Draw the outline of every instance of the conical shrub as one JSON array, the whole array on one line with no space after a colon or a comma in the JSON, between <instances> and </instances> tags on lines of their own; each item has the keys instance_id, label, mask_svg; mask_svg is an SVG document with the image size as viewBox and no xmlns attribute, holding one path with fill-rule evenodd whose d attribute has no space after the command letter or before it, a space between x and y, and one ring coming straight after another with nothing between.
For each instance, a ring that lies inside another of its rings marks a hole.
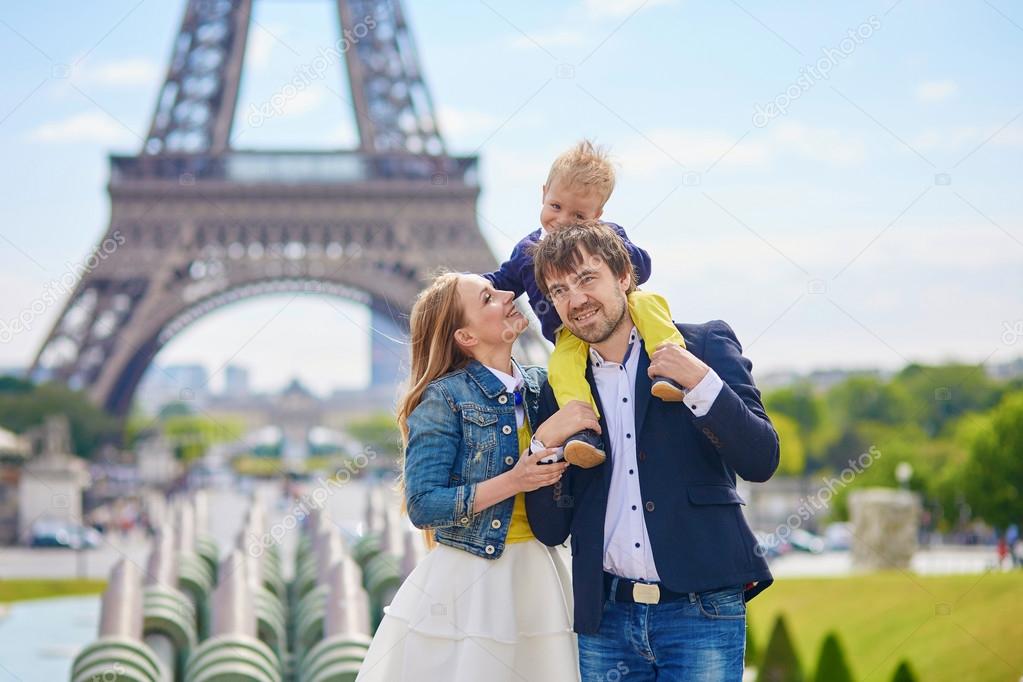
<instances>
[{"instance_id":1,"label":"conical shrub","mask_svg":"<svg viewBox=\"0 0 1023 682\"><path fill-rule=\"evenodd\" d=\"M803 682L803 674L788 629L784 615L779 614L772 631L757 676L757 682Z\"/></svg>"}]
</instances>

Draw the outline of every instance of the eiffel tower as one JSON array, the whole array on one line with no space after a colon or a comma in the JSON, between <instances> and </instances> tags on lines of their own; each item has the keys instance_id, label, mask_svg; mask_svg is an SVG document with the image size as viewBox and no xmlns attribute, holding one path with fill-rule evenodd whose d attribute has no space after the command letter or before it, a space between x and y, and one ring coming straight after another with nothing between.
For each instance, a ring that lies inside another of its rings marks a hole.
<instances>
[{"instance_id":1,"label":"eiffel tower","mask_svg":"<svg viewBox=\"0 0 1023 682\"><path fill-rule=\"evenodd\" d=\"M334 54L345 60L358 132L358 148L348 151L258 151L233 149L232 133L253 0L189 0L146 139L138 156L110 156L110 223L89 265L33 363L31 376L87 390L92 400L117 416L126 414L139 381L159 350L193 321L239 299L275 292L312 292L361 302L371 309L374 330L407 329L407 315L418 291L437 267L484 273L497 265L476 223L477 158L447 155L400 0L337 0L340 35ZM372 332L373 380L395 375L394 357L406 354L386 333ZM523 346L535 358L543 349L534 333Z\"/></svg>"}]
</instances>

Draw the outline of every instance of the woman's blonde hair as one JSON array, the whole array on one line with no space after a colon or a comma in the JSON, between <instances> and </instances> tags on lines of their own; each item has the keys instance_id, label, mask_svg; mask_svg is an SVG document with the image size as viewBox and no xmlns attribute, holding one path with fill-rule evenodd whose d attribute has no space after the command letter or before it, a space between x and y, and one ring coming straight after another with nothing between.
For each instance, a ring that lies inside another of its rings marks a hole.
<instances>
[{"instance_id":1,"label":"woman's blonde hair","mask_svg":"<svg viewBox=\"0 0 1023 682\"><path fill-rule=\"evenodd\" d=\"M410 347L411 363L408 387L398 404L397 417L402 439L402 452L399 463L399 473L398 489L403 499L402 506L405 511L404 465L409 436L408 418L419 404L427 387L432 381L466 365L472 359L455 341L454 332L463 326L464 318L457 287L460 278L457 273L442 273L435 278L430 285L419 294L410 314ZM427 546L431 548L435 542L432 531L424 530Z\"/></svg>"}]
</instances>

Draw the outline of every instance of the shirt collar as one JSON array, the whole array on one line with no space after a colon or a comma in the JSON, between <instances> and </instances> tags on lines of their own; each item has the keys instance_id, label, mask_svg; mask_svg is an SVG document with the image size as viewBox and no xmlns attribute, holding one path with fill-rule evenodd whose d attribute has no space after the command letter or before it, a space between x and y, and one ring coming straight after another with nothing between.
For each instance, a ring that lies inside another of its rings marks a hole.
<instances>
[{"instance_id":1,"label":"shirt collar","mask_svg":"<svg viewBox=\"0 0 1023 682\"><path fill-rule=\"evenodd\" d=\"M484 365L494 376L502 382L509 393L513 393L520 389L524 381L523 377L516 363L512 362L512 373L511 375L496 369Z\"/></svg>"},{"instance_id":2,"label":"shirt collar","mask_svg":"<svg viewBox=\"0 0 1023 682\"><path fill-rule=\"evenodd\" d=\"M633 347L636 345L637 341L641 341L637 328L633 326L630 333L629 344L622 361L620 364L625 365L628 361L631 355ZM590 359L594 367L598 368L608 364L619 364L617 363L610 363L602 358L602 357L592 345L589 348Z\"/></svg>"}]
</instances>

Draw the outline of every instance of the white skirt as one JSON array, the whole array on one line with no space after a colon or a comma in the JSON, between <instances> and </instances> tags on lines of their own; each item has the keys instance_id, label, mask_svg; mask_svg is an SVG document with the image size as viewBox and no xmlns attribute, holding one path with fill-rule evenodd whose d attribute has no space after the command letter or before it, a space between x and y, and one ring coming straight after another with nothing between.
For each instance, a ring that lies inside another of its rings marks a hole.
<instances>
[{"instance_id":1,"label":"white skirt","mask_svg":"<svg viewBox=\"0 0 1023 682\"><path fill-rule=\"evenodd\" d=\"M501 558L489 560L441 544L427 554L398 590L377 630L356 682L565 682L579 679L576 637L572 630L572 589L568 571L556 552L535 540L507 545Z\"/></svg>"}]
</instances>

